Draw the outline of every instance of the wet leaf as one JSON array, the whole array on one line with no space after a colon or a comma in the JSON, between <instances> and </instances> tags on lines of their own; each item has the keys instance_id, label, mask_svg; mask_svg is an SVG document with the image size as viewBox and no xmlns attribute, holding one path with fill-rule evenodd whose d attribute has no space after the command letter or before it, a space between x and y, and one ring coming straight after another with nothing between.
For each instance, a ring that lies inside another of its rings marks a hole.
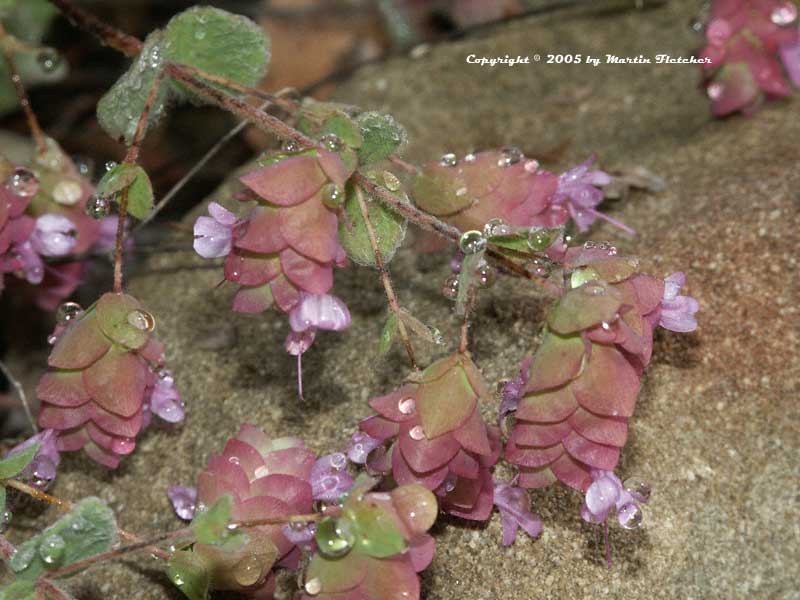
<instances>
[{"instance_id":1,"label":"wet leaf","mask_svg":"<svg viewBox=\"0 0 800 600\"><path fill-rule=\"evenodd\" d=\"M391 211L380 201L372 200L361 190L352 186L348 186L347 197L344 207L346 219L340 219L338 231L339 241L350 259L359 264L367 266L376 266L375 255L356 194L362 193L366 203L369 217L374 229L380 254L385 264L389 262L402 242L407 228L407 222L402 217Z\"/></svg>"},{"instance_id":2,"label":"wet leaf","mask_svg":"<svg viewBox=\"0 0 800 600\"><path fill-rule=\"evenodd\" d=\"M31 462L42 445L40 444L34 444L0 461L0 479L6 479L13 478L24 470Z\"/></svg>"},{"instance_id":3,"label":"wet leaf","mask_svg":"<svg viewBox=\"0 0 800 600\"><path fill-rule=\"evenodd\" d=\"M407 136L405 130L392 116L375 112L367 112L358 116L356 120L360 128L363 142L358 151L358 157L360 164L365 165L384 160L397 151L405 141Z\"/></svg>"},{"instance_id":4,"label":"wet leaf","mask_svg":"<svg viewBox=\"0 0 800 600\"><path fill-rule=\"evenodd\" d=\"M355 529L355 540L354 549L364 554L377 558L384 558L396 555L405 551L407 544L392 515L383 507L376 505L370 505L368 500L357 504L351 509L345 509L345 517L350 519Z\"/></svg>"},{"instance_id":5,"label":"wet leaf","mask_svg":"<svg viewBox=\"0 0 800 600\"><path fill-rule=\"evenodd\" d=\"M202 558L193 552L187 551L177 551L171 556L167 567L167 574L171 582L190 600L205 600L208 596L210 584L210 575Z\"/></svg>"},{"instance_id":6,"label":"wet leaf","mask_svg":"<svg viewBox=\"0 0 800 600\"><path fill-rule=\"evenodd\" d=\"M392 313L388 318L384 326L380 337L379 348L378 350L381 355L386 354L389 350L397 335L398 331L398 320L396 314Z\"/></svg>"},{"instance_id":7,"label":"wet leaf","mask_svg":"<svg viewBox=\"0 0 800 600\"><path fill-rule=\"evenodd\" d=\"M116 166L106 173L98 184L96 192L100 196L113 198L117 202L121 201L122 194L127 188L128 192L127 209L128 213L140 220L145 218L153 207L153 189L148 175L139 165L123 163Z\"/></svg>"},{"instance_id":8,"label":"wet leaf","mask_svg":"<svg viewBox=\"0 0 800 600\"><path fill-rule=\"evenodd\" d=\"M191 527L197 542L204 544L231 547L240 545L243 541L244 536L243 532L236 530L232 531L227 527L231 522L233 499L227 495L222 497L210 508L197 514L192 522Z\"/></svg>"},{"instance_id":9,"label":"wet leaf","mask_svg":"<svg viewBox=\"0 0 800 600\"><path fill-rule=\"evenodd\" d=\"M439 344L443 343L443 337L441 333L438 329L427 325L412 315L407 310L400 308L400 319L412 332L426 341L432 343Z\"/></svg>"}]
</instances>

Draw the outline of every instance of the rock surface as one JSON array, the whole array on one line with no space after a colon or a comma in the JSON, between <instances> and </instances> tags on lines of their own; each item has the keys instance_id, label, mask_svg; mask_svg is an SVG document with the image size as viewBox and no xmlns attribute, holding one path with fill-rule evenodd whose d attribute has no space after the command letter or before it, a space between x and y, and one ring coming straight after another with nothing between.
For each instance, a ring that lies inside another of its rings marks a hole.
<instances>
[{"instance_id":1,"label":"rock surface","mask_svg":"<svg viewBox=\"0 0 800 600\"><path fill-rule=\"evenodd\" d=\"M702 302L699 331L689 336L660 332L619 471L651 482L655 490L641 531L612 530L615 565L609 572L604 565L601 530L579 520L580 496L558 487L532 493L534 507L544 520L546 533L536 542L522 536L511 549L501 549L498 515L484 529L448 521L437 525L438 554L423 578L426 599L695 598L797 598L800 530L797 498L800 361L798 355L798 189L799 100L768 105L754 117L713 121L698 85L698 68L688 65L557 65L541 63L489 68L465 63L466 55L489 56L561 53L688 56L699 42L686 25L697 3L680 0L654 10L595 15L565 12L518 21L471 38L434 47L417 59L400 58L362 70L339 90L339 99L392 113L410 130L409 158L420 162L450 151L462 155L472 149L514 144L555 170L596 153L605 168L646 167L665 179L669 187L660 194L635 192L605 209L641 233L632 240L605 226L591 233L641 257L650 273L661 276L684 269L691 293ZM159 332L189 410L187 424L180 432L150 431L118 471L111 474L77 457L68 459L53 493L71 499L93 493L110 501L128 530L154 532L177 527L165 493L171 483L191 484L209 456L247 420L277 434L304 434L312 447L329 451L343 447L357 418L367 415L366 398L388 389L403 375L406 363L399 351L376 361L374 349L386 308L375 272L354 268L337 273L336 292L350 303L354 324L345 334L322 334L304 364L306 402L296 398L294 360L282 351L286 321L275 312L254 319L229 314L230 288L213 289L222 276L185 251L155 257L129 288L157 316ZM502 281L483 297L472 332L474 356L492 382L515 375L517 360L534 346L545 303L530 284ZM402 303L423 320L440 327L454 348L458 325L439 289L447 271L445 256L418 257L408 248L391 265ZM112 599L181 597L159 574L154 560L129 560L92 570L75 580L78 598ZM426 360L444 349L420 348ZM486 415L494 419L496 406L485 406Z\"/></svg>"}]
</instances>

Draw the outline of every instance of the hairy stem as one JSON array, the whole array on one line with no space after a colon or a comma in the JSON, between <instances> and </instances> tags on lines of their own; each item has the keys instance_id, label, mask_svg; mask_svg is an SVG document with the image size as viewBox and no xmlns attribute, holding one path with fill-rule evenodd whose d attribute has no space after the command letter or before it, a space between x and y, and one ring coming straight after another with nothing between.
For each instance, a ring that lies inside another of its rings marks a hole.
<instances>
[{"instance_id":1,"label":"hairy stem","mask_svg":"<svg viewBox=\"0 0 800 600\"><path fill-rule=\"evenodd\" d=\"M8 380L11 385L15 390L23 407L25 414L34 433L38 433L38 429L35 420L32 415L23 386L21 384L13 375L3 361L0 361L0 370Z\"/></svg>"},{"instance_id":2,"label":"hairy stem","mask_svg":"<svg viewBox=\"0 0 800 600\"><path fill-rule=\"evenodd\" d=\"M24 112L32 137L33 137L39 154L44 154L47 150L47 146L43 132L36 116L32 108L26 91L20 75L17 71L13 58L13 50L5 44L2 44L2 50L4 59L19 102ZM0 38L5 38L7 34L2 24L0 24Z\"/></svg>"},{"instance_id":3,"label":"hairy stem","mask_svg":"<svg viewBox=\"0 0 800 600\"><path fill-rule=\"evenodd\" d=\"M357 188L356 195L362 217L364 219L365 225L375 257L375 262L380 274L383 285L389 304L397 319L398 332L402 340L410 361L413 370L419 370L409 336L401 315L401 310L394 291L389 273L387 269L381 254L376 233L370 218L368 208L363 197L363 193L361 188Z\"/></svg>"},{"instance_id":4,"label":"hairy stem","mask_svg":"<svg viewBox=\"0 0 800 600\"><path fill-rule=\"evenodd\" d=\"M470 314L471 314L477 295L476 287L472 285L467 292L467 298L464 313L464 318L462 323L459 347L459 352L463 354L467 352L468 346L468 335Z\"/></svg>"},{"instance_id":5,"label":"hairy stem","mask_svg":"<svg viewBox=\"0 0 800 600\"><path fill-rule=\"evenodd\" d=\"M143 46L142 42L136 38L104 22L92 14L74 5L68 0L50 0L51 4L58 8L67 19L79 28L92 34L106 45L132 57L137 55L141 50Z\"/></svg>"},{"instance_id":6,"label":"hairy stem","mask_svg":"<svg viewBox=\"0 0 800 600\"><path fill-rule=\"evenodd\" d=\"M114 292L118 294L122 293L122 272L124 249L124 228L128 201L129 187L122 190L119 206L119 213L118 217L115 247L114 268Z\"/></svg>"}]
</instances>

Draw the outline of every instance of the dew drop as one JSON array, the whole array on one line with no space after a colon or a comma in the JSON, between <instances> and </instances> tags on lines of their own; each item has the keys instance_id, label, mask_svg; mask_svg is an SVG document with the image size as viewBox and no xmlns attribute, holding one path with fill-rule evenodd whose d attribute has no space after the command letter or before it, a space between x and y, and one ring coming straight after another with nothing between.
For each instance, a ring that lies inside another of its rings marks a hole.
<instances>
[{"instance_id":1,"label":"dew drop","mask_svg":"<svg viewBox=\"0 0 800 600\"><path fill-rule=\"evenodd\" d=\"M73 206L79 202L83 195L83 190L81 186L77 181L71 180L61 180L54 186L52 194L55 201L60 204L66 206Z\"/></svg>"},{"instance_id":2,"label":"dew drop","mask_svg":"<svg viewBox=\"0 0 800 600\"><path fill-rule=\"evenodd\" d=\"M511 235L513 229L501 219L495 218L488 221L484 226L484 236L488 238Z\"/></svg>"},{"instance_id":3,"label":"dew drop","mask_svg":"<svg viewBox=\"0 0 800 600\"><path fill-rule=\"evenodd\" d=\"M410 397L402 398L398 403L398 408L399 412L405 415L409 415L413 413L415 409L416 405L414 399Z\"/></svg>"},{"instance_id":4,"label":"dew drop","mask_svg":"<svg viewBox=\"0 0 800 600\"><path fill-rule=\"evenodd\" d=\"M206 36L206 31L202 28L197 28L194 33L194 36L196 40L203 40Z\"/></svg>"},{"instance_id":5,"label":"dew drop","mask_svg":"<svg viewBox=\"0 0 800 600\"><path fill-rule=\"evenodd\" d=\"M332 152L340 151L343 145L341 140L337 135L332 133L329 133L324 135L319 139L324 148Z\"/></svg>"},{"instance_id":6,"label":"dew drop","mask_svg":"<svg viewBox=\"0 0 800 600\"><path fill-rule=\"evenodd\" d=\"M341 557L351 549L355 541L355 533L349 519L343 518L326 517L318 523L315 533L315 539L317 543L319 552L324 556L331 558Z\"/></svg>"},{"instance_id":7,"label":"dew drop","mask_svg":"<svg viewBox=\"0 0 800 600\"><path fill-rule=\"evenodd\" d=\"M523 167L525 171L532 174L537 172L539 168L540 164L537 160L532 159L525 162Z\"/></svg>"},{"instance_id":8,"label":"dew drop","mask_svg":"<svg viewBox=\"0 0 800 600\"><path fill-rule=\"evenodd\" d=\"M80 304L73 302L64 302L57 308L56 317L57 321L60 325L64 325L80 317L84 312Z\"/></svg>"},{"instance_id":9,"label":"dew drop","mask_svg":"<svg viewBox=\"0 0 800 600\"><path fill-rule=\"evenodd\" d=\"M107 172L110 171L116 167L118 163L116 161L110 160L105 163L104 167Z\"/></svg>"},{"instance_id":10,"label":"dew drop","mask_svg":"<svg viewBox=\"0 0 800 600\"><path fill-rule=\"evenodd\" d=\"M420 425L416 425L409 431L409 435L414 441L419 441L425 438L425 435L423 429Z\"/></svg>"},{"instance_id":11,"label":"dew drop","mask_svg":"<svg viewBox=\"0 0 800 600\"><path fill-rule=\"evenodd\" d=\"M643 514L639 506L634 503L627 503L618 510L618 519L621 526L626 529L631 530L641 527L643 520Z\"/></svg>"},{"instance_id":12,"label":"dew drop","mask_svg":"<svg viewBox=\"0 0 800 600\"><path fill-rule=\"evenodd\" d=\"M5 184L7 188L12 194L23 197L32 197L38 192L39 186L39 182L33 172L24 168L16 168L8 179Z\"/></svg>"},{"instance_id":13,"label":"dew drop","mask_svg":"<svg viewBox=\"0 0 800 600\"><path fill-rule=\"evenodd\" d=\"M535 251L543 251L550 245L551 239L550 233L542 227L532 226L528 233L527 243L530 248Z\"/></svg>"},{"instance_id":14,"label":"dew drop","mask_svg":"<svg viewBox=\"0 0 800 600\"><path fill-rule=\"evenodd\" d=\"M75 156L73 160L75 167L80 175L84 177L90 177L93 171L94 164L92 159L88 157L82 156Z\"/></svg>"},{"instance_id":15,"label":"dew drop","mask_svg":"<svg viewBox=\"0 0 800 600\"><path fill-rule=\"evenodd\" d=\"M135 439L128 437L115 437L112 442L111 447L112 451L117 454L126 455L131 453L135 447Z\"/></svg>"},{"instance_id":16,"label":"dew drop","mask_svg":"<svg viewBox=\"0 0 800 600\"><path fill-rule=\"evenodd\" d=\"M108 198L96 195L92 195L87 202L85 211L92 219L99 220L109 215L111 203Z\"/></svg>"},{"instance_id":17,"label":"dew drop","mask_svg":"<svg viewBox=\"0 0 800 600\"><path fill-rule=\"evenodd\" d=\"M635 478L626 479L623 484L625 489L634 496L635 499L640 502L646 502L649 500L651 493L651 487L645 482Z\"/></svg>"},{"instance_id":18,"label":"dew drop","mask_svg":"<svg viewBox=\"0 0 800 600\"><path fill-rule=\"evenodd\" d=\"M6 509L2 513L0 516L0 532L5 531L8 527L13 515L11 511Z\"/></svg>"},{"instance_id":19,"label":"dew drop","mask_svg":"<svg viewBox=\"0 0 800 600\"><path fill-rule=\"evenodd\" d=\"M497 164L501 167L507 167L519 162L524 156L520 149L515 147L507 147L502 150L502 156L498 160Z\"/></svg>"},{"instance_id":20,"label":"dew drop","mask_svg":"<svg viewBox=\"0 0 800 600\"><path fill-rule=\"evenodd\" d=\"M725 90L723 84L719 82L712 82L707 86L706 91L709 98L713 101L719 100L722 96Z\"/></svg>"},{"instance_id":21,"label":"dew drop","mask_svg":"<svg viewBox=\"0 0 800 600\"><path fill-rule=\"evenodd\" d=\"M18 547L12 556L10 563L12 570L19 572L27 568L33 560L36 554L36 548L31 544L27 544L22 547Z\"/></svg>"},{"instance_id":22,"label":"dew drop","mask_svg":"<svg viewBox=\"0 0 800 600\"><path fill-rule=\"evenodd\" d=\"M458 161L457 156L453 153L447 153L442 155L440 159L440 165L447 167L452 167L457 165Z\"/></svg>"},{"instance_id":23,"label":"dew drop","mask_svg":"<svg viewBox=\"0 0 800 600\"><path fill-rule=\"evenodd\" d=\"M57 534L52 534L45 538L40 545L38 550L40 558L48 565L57 565L63 557L66 548L66 544L63 538Z\"/></svg>"},{"instance_id":24,"label":"dew drop","mask_svg":"<svg viewBox=\"0 0 800 600\"><path fill-rule=\"evenodd\" d=\"M306 593L313 596L319 594L322 588L321 582L319 578L314 578L305 582L304 588Z\"/></svg>"},{"instance_id":25,"label":"dew drop","mask_svg":"<svg viewBox=\"0 0 800 600\"><path fill-rule=\"evenodd\" d=\"M797 6L792 2L788 1L783 3L775 8L772 12L770 16L771 21L776 25L781 26L789 26L797 20L798 12Z\"/></svg>"},{"instance_id":26,"label":"dew drop","mask_svg":"<svg viewBox=\"0 0 800 600\"><path fill-rule=\"evenodd\" d=\"M325 205L331 208L336 208L342 205L345 199L345 193L337 186L333 183L329 183L324 186L322 190L322 200Z\"/></svg>"},{"instance_id":27,"label":"dew drop","mask_svg":"<svg viewBox=\"0 0 800 600\"><path fill-rule=\"evenodd\" d=\"M383 171L383 178L385 187L391 191L397 192L401 187L401 181L392 173L388 171Z\"/></svg>"},{"instance_id":28,"label":"dew drop","mask_svg":"<svg viewBox=\"0 0 800 600\"><path fill-rule=\"evenodd\" d=\"M487 263L482 263L476 270L476 275L479 286L484 289L492 287L496 281L496 269Z\"/></svg>"},{"instance_id":29,"label":"dew drop","mask_svg":"<svg viewBox=\"0 0 800 600\"><path fill-rule=\"evenodd\" d=\"M465 254L475 254L484 250L487 245L487 240L480 231L475 230L471 230L463 233L459 241L459 249Z\"/></svg>"},{"instance_id":30,"label":"dew drop","mask_svg":"<svg viewBox=\"0 0 800 600\"><path fill-rule=\"evenodd\" d=\"M458 278L457 276L449 276L446 280L443 286L442 291L443 295L447 298L451 300L455 300L457 298L459 285Z\"/></svg>"},{"instance_id":31,"label":"dew drop","mask_svg":"<svg viewBox=\"0 0 800 600\"><path fill-rule=\"evenodd\" d=\"M476 156L474 153L470 153L466 155L465 156L463 160L468 163L472 163L476 161Z\"/></svg>"},{"instance_id":32,"label":"dew drop","mask_svg":"<svg viewBox=\"0 0 800 600\"><path fill-rule=\"evenodd\" d=\"M262 571L262 561L259 555L253 554L240 559L233 567L233 574L234 578L239 585L247 587L256 584L261 577Z\"/></svg>"},{"instance_id":33,"label":"dew drop","mask_svg":"<svg viewBox=\"0 0 800 600\"><path fill-rule=\"evenodd\" d=\"M127 318L128 323L135 328L141 331L152 332L155 328L155 320L153 316L145 310L137 309L128 313Z\"/></svg>"},{"instance_id":34,"label":"dew drop","mask_svg":"<svg viewBox=\"0 0 800 600\"><path fill-rule=\"evenodd\" d=\"M283 142L282 146L282 150L287 153L293 153L299 151L299 146L295 140L288 139Z\"/></svg>"},{"instance_id":35,"label":"dew drop","mask_svg":"<svg viewBox=\"0 0 800 600\"><path fill-rule=\"evenodd\" d=\"M58 339L58 336L54 334L50 334L52 335L48 336L47 341L49 345L54 345Z\"/></svg>"},{"instance_id":36,"label":"dew drop","mask_svg":"<svg viewBox=\"0 0 800 600\"><path fill-rule=\"evenodd\" d=\"M61 56L55 49L49 48L45 48L40 51L37 56L37 62L41 69L46 73L52 73L58 68L61 63Z\"/></svg>"}]
</instances>

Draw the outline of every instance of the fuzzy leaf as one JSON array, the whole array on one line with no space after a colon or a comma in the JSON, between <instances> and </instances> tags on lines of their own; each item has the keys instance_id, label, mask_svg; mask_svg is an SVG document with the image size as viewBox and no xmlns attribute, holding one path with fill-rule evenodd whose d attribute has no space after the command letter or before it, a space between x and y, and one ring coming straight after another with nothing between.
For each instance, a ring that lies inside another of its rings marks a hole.
<instances>
[{"instance_id":1,"label":"fuzzy leaf","mask_svg":"<svg viewBox=\"0 0 800 600\"><path fill-rule=\"evenodd\" d=\"M127 211L133 216L141 220L147 216L153 206L153 189L148 175L139 165L123 163L116 166L106 173L98 184L96 192L99 196L112 197L119 202L123 191L128 189Z\"/></svg>"},{"instance_id":2,"label":"fuzzy leaf","mask_svg":"<svg viewBox=\"0 0 800 600\"><path fill-rule=\"evenodd\" d=\"M425 341L436 344L442 344L444 341L442 334L438 329L428 326L412 315L406 310L401 307L399 316L401 321L414 333Z\"/></svg>"},{"instance_id":3,"label":"fuzzy leaf","mask_svg":"<svg viewBox=\"0 0 800 600\"><path fill-rule=\"evenodd\" d=\"M40 448L42 444L35 444L16 453L11 456L0 461L0 479L6 479L13 478L24 470L31 462L35 458L36 454Z\"/></svg>"},{"instance_id":4,"label":"fuzzy leaf","mask_svg":"<svg viewBox=\"0 0 800 600\"><path fill-rule=\"evenodd\" d=\"M112 138L125 141L130 144L133 140L140 116L143 111L154 82L163 65L163 49L164 37L162 32L156 31L147 37L143 48L130 67L101 99L98 104L97 115L99 123ZM169 85L161 84L156 99L148 115L148 127L153 126L163 113L169 94Z\"/></svg>"},{"instance_id":5,"label":"fuzzy leaf","mask_svg":"<svg viewBox=\"0 0 800 600\"><path fill-rule=\"evenodd\" d=\"M461 265L461 269L458 278L458 288L455 308L456 314L461 315L465 314L471 288L478 288L477 271L484 259L485 252L482 251L474 254L465 255Z\"/></svg>"},{"instance_id":6,"label":"fuzzy leaf","mask_svg":"<svg viewBox=\"0 0 800 600\"><path fill-rule=\"evenodd\" d=\"M436 216L446 216L453 215L471 206L474 200L468 192L465 182L455 174L441 172L434 170L428 170L415 177L412 186L412 194L415 204L424 210Z\"/></svg>"},{"instance_id":7,"label":"fuzzy leaf","mask_svg":"<svg viewBox=\"0 0 800 600\"><path fill-rule=\"evenodd\" d=\"M321 135L330 134L334 134L346 145L352 148L359 148L363 145L364 141L360 128L350 117L341 112L337 112L326 120L323 125Z\"/></svg>"},{"instance_id":8,"label":"fuzzy leaf","mask_svg":"<svg viewBox=\"0 0 800 600\"><path fill-rule=\"evenodd\" d=\"M115 342L131 349L138 349L145 345L150 337L149 332L134 327L128 320L130 313L140 309L140 304L132 296L125 294L105 293L99 300L96 307L97 322L102 332Z\"/></svg>"},{"instance_id":9,"label":"fuzzy leaf","mask_svg":"<svg viewBox=\"0 0 800 600\"><path fill-rule=\"evenodd\" d=\"M167 573L170 580L190 600L205 600L208 596L210 584L210 575L202 559L195 553L188 551L177 551L171 556L167 567Z\"/></svg>"},{"instance_id":10,"label":"fuzzy leaf","mask_svg":"<svg viewBox=\"0 0 800 600\"><path fill-rule=\"evenodd\" d=\"M360 164L365 165L384 160L397 151L400 146L405 142L407 135L404 128L391 116L375 112L363 113L356 118L364 141L358 151L358 157Z\"/></svg>"},{"instance_id":11,"label":"fuzzy leaf","mask_svg":"<svg viewBox=\"0 0 800 600\"><path fill-rule=\"evenodd\" d=\"M610 322L620 309L622 302L620 293L611 286L603 282L593 281L567 291L556 306L551 310L548 316L548 323L553 331L563 335L583 330L602 322Z\"/></svg>"},{"instance_id":12,"label":"fuzzy leaf","mask_svg":"<svg viewBox=\"0 0 800 600\"><path fill-rule=\"evenodd\" d=\"M17 578L32 581L51 570L65 566L109 550L117 542L117 526L113 512L104 501L94 497L89 497L78 502L69 513L37 535L20 545L10 561L11 568L16 574ZM49 554L53 561L47 563L42 557Z\"/></svg>"},{"instance_id":13,"label":"fuzzy leaf","mask_svg":"<svg viewBox=\"0 0 800 600\"><path fill-rule=\"evenodd\" d=\"M232 531L228 529L231 518L233 500L231 496L225 494L211 507L205 511L197 513L191 525L196 541L203 544L232 547L240 545L243 540L244 534L240 531Z\"/></svg>"},{"instance_id":14,"label":"fuzzy leaf","mask_svg":"<svg viewBox=\"0 0 800 600\"><path fill-rule=\"evenodd\" d=\"M171 19L164 31L164 56L166 60L185 65L225 78L246 86L253 87L265 73L270 59L270 42L264 31L248 18L208 6L197 6L184 11ZM173 90L181 93L176 85Z\"/></svg>"},{"instance_id":15,"label":"fuzzy leaf","mask_svg":"<svg viewBox=\"0 0 800 600\"><path fill-rule=\"evenodd\" d=\"M376 558L386 558L402 553L407 547L406 541L391 515L385 508L378 506L370 506L365 502L345 511L345 516L351 520L356 531L354 548L360 552Z\"/></svg>"},{"instance_id":16,"label":"fuzzy leaf","mask_svg":"<svg viewBox=\"0 0 800 600\"><path fill-rule=\"evenodd\" d=\"M380 339L378 352L382 355L387 353L396 337L398 332L398 320L396 314L392 313L387 319L381 334Z\"/></svg>"},{"instance_id":17,"label":"fuzzy leaf","mask_svg":"<svg viewBox=\"0 0 800 600\"><path fill-rule=\"evenodd\" d=\"M340 219L338 230L339 241L350 259L359 264L367 266L376 266L376 260L365 222L362 216L357 196L361 191L349 186L344 208L347 219ZM367 208L369 217L374 229L380 254L385 264L390 262L401 243L406 233L407 223L403 218L386 208L384 204L366 197Z\"/></svg>"}]
</instances>

